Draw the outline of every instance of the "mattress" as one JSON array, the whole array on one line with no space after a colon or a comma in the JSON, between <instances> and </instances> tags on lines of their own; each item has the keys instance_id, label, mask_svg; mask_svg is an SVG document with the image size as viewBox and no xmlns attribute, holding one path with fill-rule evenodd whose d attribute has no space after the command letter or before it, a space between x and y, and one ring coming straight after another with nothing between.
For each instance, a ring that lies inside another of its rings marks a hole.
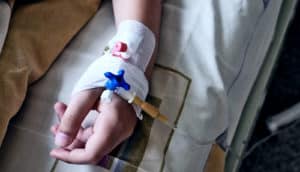
<instances>
[{"instance_id":1,"label":"mattress","mask_svg":"<svg viewBox=\"0 0 300 172\"><path fill-rule=\"evenodd\" d=\"M0 151L0 168L7 172L18 171L105 171L109 170L116 171L202 171L212 146L216 138L225 133L227 137L223 143L223 147L230 147L233 138L246 102L274 37L275 30L280 12L282 1L256 0L238 0L224 1L220 0L202 1L194 1L168 0L163 3L163 14L158 59L155 66L151 82L151 90L148 100L160 108L163 113L168 115L172 122L176 123L179 128L189 135L183 135L178 132L171 130L159 122L147 119L138 126L146 130L142 134L143 138L133 143L143 149L134 149L126 142L120 146L119 152L111 155L106 169L101 167L86 165L72 165L50 158L49 153L54 146L52 136L49 130L50 126L57 121L52 106L58 100L68 103L72 89L78 78L92 61L100 55L107 42L115 32L112 11L111 3L106 1L86 27L75 37L44 77L30 86L26 99L21 109L15 118L11 120L6 136ZM132 139L140 138L135 133Z\"/></svg>"}]
</instances>

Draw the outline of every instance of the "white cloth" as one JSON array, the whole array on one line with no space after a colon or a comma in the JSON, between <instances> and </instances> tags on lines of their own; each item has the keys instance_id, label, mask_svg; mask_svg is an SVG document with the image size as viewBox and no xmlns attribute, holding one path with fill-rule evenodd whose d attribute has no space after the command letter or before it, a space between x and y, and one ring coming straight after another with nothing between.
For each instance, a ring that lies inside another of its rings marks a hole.
<instances>
[{"instance_id":1,"label":"white cloth","mask_svg":"<svg viewBox=\"0 0 300 172\"><path fill-rule=\"evenodd\" d=\"M125 20L119 24L117 33L109 43L109 49L105 50L104 55L97 59L91 64L81 78L77 83L73 91L73 95L80 91L101 87L105 87L107 80L103 73L110 72L116 75L120 69L125 71L124 78L126 82L130 85L130 92L136 95L143 100L145 100L149 90L148 86L148 82L144 74L144 72L152 56L155 46L155 37L151 30L144 25L140 22L133 20ZM114 56L114 46L119 42L125 43L126 47L125 52L118 52L121 53L126 53L126 59L121 58L117 56ZM102 98L110 99L112 94L114 90L110 91L104 91L101 97ZM141 110L137 105L132 105L139 119L142 119ZM104 99L103 102L107 102Z\"/></svg>"},{"instance_id":2,"label":"white cloth","mask_svg":"<svg viewBox=\"0 0 300 172\"><path fill-rule=\"evenodd\" d=\"M11 13L11 9L7 3L1 0L0 1L0 53L1 53L6 36L9 23Z\"/></svg>"},{"instance_id":3,"label":"white cloth","mask_svg":"<svg viewBox=\"0 0 300 172\"><path fill-rule=\"evenodd\" d=\"M143 71L145 71L153 53L155 46L155 37L152 31L146 26L140 22L133 20L125 20L119 24L117 33L109 43L109 46L111 50L115 43L119 41L124 42L127 44L128 48L128 52L127 52L130 57L128 60L128 62L135 65L141 69Z\"/></svg>"},{"instance_id":4,"label":"white cloth","mask_svg":"<svg viewBox=\"0 0 300 172\"><path fill-rule=\"evenodd\" d=\"M139 69L135 66L129 63L124 62L122 59L113 56L107 53L101 57L95 60L88 68L77 83L73 90L73 95L81 91L89 89L101 87L105 87L107 79L104 75L105 72L110 72L116 75L120 69L125 70L124 78L127 83L129 83L131 92L136 93L137 96L144 100L146 98L148 91L148 82L145 77L144 72ZM133 106L139 119L142 119L142 115L140 114L140 110L137 106Z\"/></svg>"}]
</instances>

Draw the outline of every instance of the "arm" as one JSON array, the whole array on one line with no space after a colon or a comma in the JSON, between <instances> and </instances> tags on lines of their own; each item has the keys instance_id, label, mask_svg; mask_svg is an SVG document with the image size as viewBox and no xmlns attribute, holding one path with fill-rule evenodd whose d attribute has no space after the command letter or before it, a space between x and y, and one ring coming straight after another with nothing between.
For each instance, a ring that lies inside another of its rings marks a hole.
<instances>
[{"instance_id":1,"label":"arm","mask_svg":"<svg viewBox=\"0 0 300 172\"><path fill-rule=\"evenodd\" d=\"M156 52L157 52L159 32L160 25L161 11L161 0L113 0L113 6L116 24L118 26L119 23L125 20L131 19L139 21L146 25L155 34L156 38L156 47L150 62L148 66L146 71L146 75L149 80L153 65L155 61Z\"/></svg>"},{"instance_id":2,"label":"arm","mask_svg":"<svg viewBox=\"0 0 300 172\"><path fill-rule=\"evenodd\" d=\"M104 156L113 150L118 145L131 135L137 122L136 116L132 106L118 96L114 95L111 103L104 104L98 101L102 92L102 88L96 88L79 92L79 93L73 96L68 106L60 102L57 103L54 107L58 115L61 120L59 124L53 126L51 129L55 136L55 143L60 147L51 151L51 156L64 161L72 163L90 163L97 164L101 159ZM132 20L136 20L147 26L156 36L157 41L160 22L160 15L161 5L159 0L113 0L115 18L117 25L121 22L128 19ZM95 121L94 125L88 128L82 128L81 123L91 109L94 109L101 113ZM146 73L149 78L153 66L154 58L152 57L146 69Z\"/></svg>"}]
</instances>

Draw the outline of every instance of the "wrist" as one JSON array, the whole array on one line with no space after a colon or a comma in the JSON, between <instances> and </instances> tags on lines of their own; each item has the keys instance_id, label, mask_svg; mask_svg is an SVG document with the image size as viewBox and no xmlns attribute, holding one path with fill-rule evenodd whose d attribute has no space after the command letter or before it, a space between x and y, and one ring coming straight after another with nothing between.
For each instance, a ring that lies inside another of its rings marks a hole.
<instances>
[{"instance_id":1,"label":"wrist","mask_svg":"<svg viewBox=\"0 0 300 172\"><path fill-rule=\"evenodd\" d=\"M150 61L154 51L156 42L154 33L146 26L142 23L138 21L134 20L126 20L122 22L121 22L114 37L110 40L108 45L110 54L114 49L115 45L120 42L124 43L127 47L126 54L129 58L126 60L130 63L136 66L145 72L148 65Z\"/></svg>"},{"instance_id":2,"label":"wrist","mask_svg":"<svg viewBox=\"0 0 300 172\"><path fill-rule=\"evenodd\" d=\"M109 43L108 47L105 51L103 56L97 59L92 63L74 88L73 93L88 89L99 87L105 87L107 80L104 75L106 72L110 72L116 75L120 69L125 70L125 81L130 84L130 92L137 95L140 99L145 100L149 90L148 85L148 81L145 76L145 71L153 53L155 46L155 37L151 30L141 23L137 21L129 20L120 23L118 30L116 34ZM142 119L141 111L139 107L132 105L139 119ZM106 95L111 95L113 91L107 91L110 92ZM105 94L108 93L104 91Z\"/></svg>"}]
</instances>

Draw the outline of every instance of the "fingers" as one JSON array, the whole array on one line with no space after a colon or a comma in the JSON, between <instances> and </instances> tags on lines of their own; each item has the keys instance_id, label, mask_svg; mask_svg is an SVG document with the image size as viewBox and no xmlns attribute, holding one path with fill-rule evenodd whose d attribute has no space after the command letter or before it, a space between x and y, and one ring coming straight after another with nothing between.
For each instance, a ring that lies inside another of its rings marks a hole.
<instances>
[{"instance_id":1,"label":"fingers","mask_svg":"<svg viewBox=\"0 0 300 172\"><path fill-rule=\"evenodd\" d=\"M83 148L85 145L90 136L93 134L93 128L91 127L85 128L85 129L81 127L79 130L79 131L76 137L71 144L67 147L66 148L66 149L71 150L77 148ZM50 129L53 134L54 138L55 137L58 130L58 126L60 125L56 124L52 126L51 129Z\"/></svg>"},{"instance_id":2,"label":"fingers","mask_svg":"<svg viewBox=\"0 0 300 172\"><path fill-rule=\"evenodd\" d=\"M92 89L88 90L82 91L76 94L71 100L70 104L66 107L62 104L57 104L55 105L55 109L58 113L59 116L61 116L61 122L55 137L55 144L61 147L65 147L72 143L76 136L81 126L82 121L94 105L100 94L100 89ZM66 108L64 113L63 114L64 108Z\"/></svg>"},{"instance_id":3,"label":"fingers","mask_svg":"<svg viewBox=\"0 0 300 172\"><path fill-rule=\"evenodd\" d=\"M54 108L58 117L59 122L60 121L67 107L67 105L61 102L57 102L56 104L55 102ZM55 136L58 130L59 124L54 124L56 125L51 126L50 130L53 134Z\"/></svg>"},{"instance_id":4,"label":"fingers","mask_svg":"<svg viewBox=\"0 0 300 172\"><path fill-rule=\"evenodd\" d=\"M54 106L54 109L57 115L59 121L61 121L61 119L63 115L64 114L67 107L67 105L62 102L56 102ZM51 126L50 130L54 136L55 136L58 130L59 126L59 124L54 124L56 125Z\"/></svg>"},{"instance_id":5,"label":"fingers","mask_svg":"<svg viewBox=\"0 0 300 172\"><path fill-rule=\"evenodd\" d=\"M57 102L56 104L55 102L54 108L58 116L59 121L60 120L65 112L67 108L67 105L61 102Z\"/></svg>"},{"instance_id":6,"label":"fingers","mask_svg":"<svg viewBox=\"0 0 300 172\"><path fill-rule=\"evenodd\" d=\"M97 164L102 157L103 156L111 151L112 148L115 147L115 143L116 137L112 138L113 133L112 132L107 130L107 127L100 127L104 130L103 131L93 135L89 137L85 146L85 148L80 149L76 148L70 149L59 148L55 149L50 152L50 155L56 158L70 163L83 164L89 163L90 164ZM74 144L79 144L77 139L75 139L73 143L69 146L71 146Z\"/></svg>"},{"instance_id":7,"label":"fingers","mask_svg":"<svg viewBox=\"0 0 300 172\"><path fill-rule=\"evenodd\" d=\"M78 147L71 149L67 149L59 148L55 149L50 152L50 155L58 159L71 163L82 164L86 164L88 163L93 164L97 164L97 163L101 158L104 154L102 153L103 151L103 146L107 147L111 146L104 143L104 145L103 143L103 139L99 139L98 134L96 135L94 134L88 138L84 138L87 136L92 133L87 133L89 134L82 134L80 139L86 141L88 141L87 142L84 148L78 149ZM70 146L74 144L80 144L78 143L79 137L78 140L73 142ZM106 137L105 140L110 138ZM98 150L101 149L100 151Z\"/></svg>"},{"instance_id":8,"label":"fingers","mask_svg":"<svg viewBox=\"0 0 300 172\"><path fill-rule=\"evenodd\" d=\"M50 155L60 160L70 163L83 164L90 163L91 159L87 158L86 151L83 149L74 149L70 151L71 150L64 149L62 148L58 148L53 150L50 152Z\"/></svg>"},{"instance_id":9,"label":"fingers","mask_svg":"<svg viewBox=\"0 0 300 172\"><path fill-rule=\"evenodd\" d=\"M84 148L86 143L89 138L93 133L93 128L91 127L89 127L84 129L82 128L81 127L76 137L73 141L67 148L67 149L72 150L76 148Z\"/></svg>"},{"instance_id":10,"label":"fingers","mask_svg":"<svg viewBox=\"0 0 300 172\"><path fill-rule=\"evenodd\" d=\"M100 105L101 113L96 120L94 126L89 130L83 130L87 133L78 134L77 139L86 141L85 147L80 149L77 147L70 149L59 148L51 151L50 155L56 158L70 163L83 164L91 163L92 164L97 164L102 158L104 156L110 152L118 145L124 140L130 136L135 126L137 120L134 112L132 108L128 103L120 101L116 101L114 100L111 104ZM75 140L73 143L77 141Z\"/></svg>"},{"instance_id":11,"label":"fingers","mask_svg":"<svg viewBox=\"0 0 300 172\"><path fill-rule=\"evenodd\" d=\"M50 130L54 136L55 136L58 130L59 124L54 124L56 125L51 126Z\"/></svg>"},{"instance_id":12,"label":"fingers","mask_svg":"<svg viewBox=\"0 0 300 172\"><path fill-rule=\"evenodd\" d=\"M85 128L85 129L81 127L76 137L73 141L67 148L67 149L71 150L77 148L83 148L88 139L92 134L93 131L92 127ZM57 114L59 121L60 121L64 114L66 109L67 109L67 105L61 102L57 102L54 106L54 108ZM59 124L54 124L50 129L54 136L56 136L56 134L58 131Z\"/></svg>"}]
</instances>

